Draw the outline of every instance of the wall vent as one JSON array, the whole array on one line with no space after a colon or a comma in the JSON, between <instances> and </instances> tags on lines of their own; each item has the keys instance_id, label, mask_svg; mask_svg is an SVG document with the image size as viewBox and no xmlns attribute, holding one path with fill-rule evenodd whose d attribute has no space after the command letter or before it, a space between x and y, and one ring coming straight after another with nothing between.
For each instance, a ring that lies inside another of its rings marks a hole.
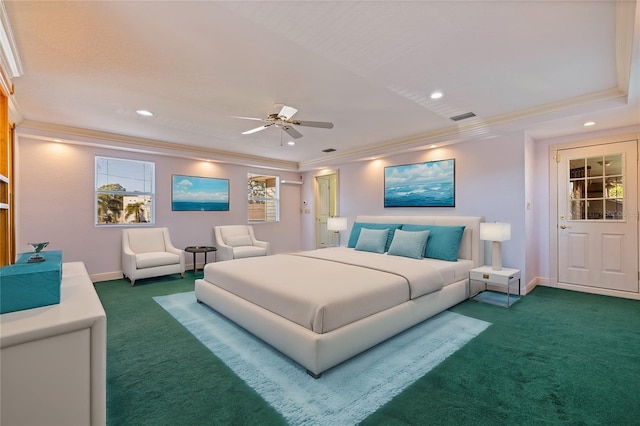
<instances>
[{"instance_id":1,"label":"wall vent","mask_svg":"<svg viewBox=\"0 0 640 426\"><path fill-rule=\"evenodd\" d=\"M337 149L330 148L322 150L322 152L328 153L336 151L336 150Z\"/></svg>"},{"instance_id":2,"label":"wall vent","mask_svg":"<svg viewBox=\"0 0 640 426\"><path fill-rule=\"evenodd\" d=\"M477 116L475 114L471 112L466 112L468 113L465 113L451 117L449 118L455 122L470 118Z\"/></svg>"}]
</instances>

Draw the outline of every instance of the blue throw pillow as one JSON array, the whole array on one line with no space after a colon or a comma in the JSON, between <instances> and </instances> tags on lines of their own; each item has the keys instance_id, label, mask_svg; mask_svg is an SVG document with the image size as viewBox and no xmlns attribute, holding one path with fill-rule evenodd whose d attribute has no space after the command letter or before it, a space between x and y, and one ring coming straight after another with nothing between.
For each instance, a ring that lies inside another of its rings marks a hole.
<instances>
[{"instance_id":1,"label":"blue throw pillow","mask_svg":"<svg viewBox=\"0 0 640 426\"><path fill-rule=\"evenodd\" d=\"M401 228L403 224L389 224L373 223L355 222L352 228L350 236L348 243L348 248L355 248L362 228L373 229L388 229L389 231L386 244L385 245L385 252L387 252L392 240L395 230Z\"/></svg>"},{"instance_id":2,"label":"blue throw pillow","mask_svg":"<svg viewBox=\"0 0 640 426\"><path fill-rule=\"evenodd\" d=\"M427 230L423 231L410 231L396 230L391 244L387 254L392 255L408 257L418 259L422 259L424 256L425 248L430 231Z\"/></svg>"},{"instance_id":3,"label":"blue throw pillow","mask_svg":"<svg viewBox=\"0 0 640 426\"><path fill-rule=\"evenodd\" d=\"M465 226L451 226L429 225L418 225L404 224L402 229L408 231L414 231L429 230L430 232L425 251L425 257L450 261L457 261L458 253Z\"/></svg>"},{"instance_id":4,"label":"blue throw pillow","mask_svg":"<svg viewBox=\"0 0 640 426\"><path fill-rule=\"evenodd\" d=\"M382 229L378 230L363 228L360 233L358 240L355 247L355 250L379 253L385 253L385 247L389 231L388 229Z\"/></svg>"}]
</instances>

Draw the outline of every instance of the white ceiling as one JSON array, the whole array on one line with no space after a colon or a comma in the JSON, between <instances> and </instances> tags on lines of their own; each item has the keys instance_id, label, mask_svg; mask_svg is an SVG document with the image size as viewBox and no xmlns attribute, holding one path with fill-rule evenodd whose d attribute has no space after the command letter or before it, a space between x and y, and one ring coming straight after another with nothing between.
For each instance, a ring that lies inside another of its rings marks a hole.
<instances>
[{"instance_id":1,"label":"white ceiling","mask_svg":"<svg viewBox=\"0 0 640 426\"><path fill-rule=\"evenodd\" d=\"M147 140L186 145L206 154L243 158L256 155L285 168L305 169L377 154L494 135L513 130L527 130L535 139L584 132L583 121L596 120L594 130L640 124L640 20L635 1L475 1L468 1L64 1L4 1L23 75L13 79L15 86L14 106L22 117L22 132L49 129L71 138L86 131L114 133L109 138L130 141ZM233 116L264 117L278 110L277 103L297 107L296 120L333 121L333 130L296 126L303 135L293 147L281 145L281 131L273 127L250 135L240 134L260 124ZM477 117L456 123L448 117L472 111ZM154 117L141 117L134 112L142 108L155 112ZM429 99L435 89L444 92L442 100ZM328 147L338 150L330 155L321 152Z\"/></svg>"}]
</instances>

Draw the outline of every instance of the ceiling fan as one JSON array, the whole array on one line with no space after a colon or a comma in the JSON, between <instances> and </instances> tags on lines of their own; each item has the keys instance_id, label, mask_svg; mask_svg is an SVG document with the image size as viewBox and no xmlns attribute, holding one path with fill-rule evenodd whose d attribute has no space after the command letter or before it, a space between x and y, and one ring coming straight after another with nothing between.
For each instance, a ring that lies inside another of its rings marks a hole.
<instances>
[{"instance_id":1,"label":"ceiling fan","mask_svg":"<svg viewBox=\"0 0 640 426\"><path fill-rule=\"evenodd\" d=\"M297 109L289 106L283 105L279 112L270 114L265 118L241 117L235 117L242 119L261 121L267 123L256 128L244 132L241 134L251 134L263 130L272 126L278 127L292 137L297 139L304 136L291 125L331 129L335 126L330 122L308 121L292 120L293 115L297 113Z\"/></svg>"}]
</instances>

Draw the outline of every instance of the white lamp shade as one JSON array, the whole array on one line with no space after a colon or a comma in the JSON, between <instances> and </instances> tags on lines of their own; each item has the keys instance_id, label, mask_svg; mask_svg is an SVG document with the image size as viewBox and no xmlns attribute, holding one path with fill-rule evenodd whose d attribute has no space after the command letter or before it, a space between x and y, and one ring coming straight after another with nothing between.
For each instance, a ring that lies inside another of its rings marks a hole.
<instances>
[{"instance_id":1,"label":"white lamp shade","mask_svg":"<svg viewBox=\"0 0 640 426\"><path fill-rule=\"evenodd\" d=\"M347 218L345 217L332 217L327 219L327 229L331 231L342 231L347 229L348 223Z\"/></svg>"},{"instance_id":2,"label":"white lamp shade","mask_svg":"<svg viewBox=\"0 0 640 426\"><path fill-rule=\"evenodd\" d=\"M480 239L488 241L500 241L498 242L506 241L511 239L511 225L508 223L480 223Z\"/></svg>"}]
</instances>

